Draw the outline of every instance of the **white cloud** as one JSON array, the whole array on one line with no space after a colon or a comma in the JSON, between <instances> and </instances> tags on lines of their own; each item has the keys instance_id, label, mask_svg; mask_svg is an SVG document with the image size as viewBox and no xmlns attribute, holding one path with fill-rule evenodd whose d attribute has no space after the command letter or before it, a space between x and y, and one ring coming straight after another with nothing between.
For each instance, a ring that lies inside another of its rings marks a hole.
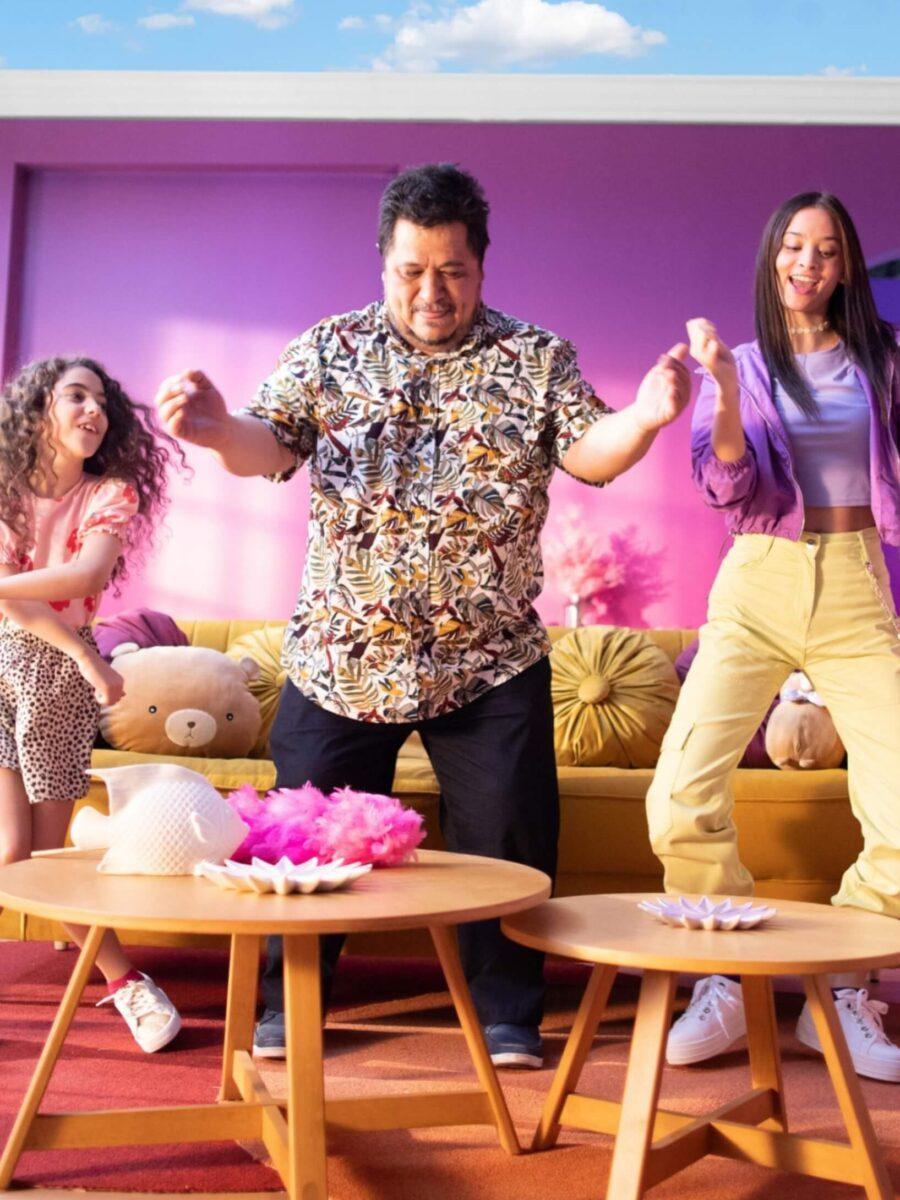
<instances>
[{"instance_id":1,"label":"white cloud","mask_svg":"<svg viewBox=\"0 0 900 1200\"><path fill-rule=\"evenodd\" d=\"M188 15L181 15L169 13L156 13L138 19L137 23L142 27L152 30L164 30L179 27L187 27L196 25L195 17Z\"/></svg>"},{"instance_id":2,"label":"white cloud","mask_svg":"<svg viewBox=\"0 0 900 1200\"><path fill-rule=\"evenodd\" d=\"M444 8L439 16L432 16L427 6L415 5L399 20L391 47L373 64L376 69L396 69L414 71L435 71L446 65L478 64L489 69L524 63L547 63L559 59L601 54L630 58L642 55L651 47L667 42L664 33L631 25L624 17L591 0L563 0L558 4L543 0L480 0L462 8Z\"/></svg>"},{"instance_id":3,"label":"white cloud","mask_svg":"<svg viewBox=\"0 0 900 1200\"><path fill-rule=\"evenodd\" d=\"M865 74L869 71L866 65L861 64L854 66L840 67L833 65L829 65L824 68L821 73L823 76L831 78L839 78L850 77Z\"/></svg>"},{"instance_id":4,"label":"white cloud","mask_svg":"<svg viewBox=\"0 0 900 1200\"><path fill-rule=\"evenodd\" d=\"M376 25L382 28L388 28L393 24L394 19L390 14L380 13L374 16L373 20Z\"/></svg>"},{"instance_id":5,"label":"white cloud","mask_svg":"<svg viewBox=\"0 0 900 1200\"><path fill-rule=\"evenodd\" d=\"M294 0L185 0L184 7L188 9L244 19L264 29L276 29L285 25L293 14Z\"/></svg>"},{"instance_id":6,"label":"white cloud","mask_svg":"<svg viewBox=\"0 0 900 1200\"><path fill-rule=\"evenodd\" d=\"M114 23L106 19L100 13L91 13L74 18L70 24L76 26L81 29L83 33L94 35L103 34L114 30Z\"/></svg>"},{"instance_id":7,"label":"white cloud","mask_svg":"<svg viewBox=\"0 0 900 1200\"><path fill-rule=\"evenodd\" d=\"M363 18L359 16L345 16L339 22L337 27L341 30L357 30L365 28L365 22Z\"/></svg>"}]
</instances>

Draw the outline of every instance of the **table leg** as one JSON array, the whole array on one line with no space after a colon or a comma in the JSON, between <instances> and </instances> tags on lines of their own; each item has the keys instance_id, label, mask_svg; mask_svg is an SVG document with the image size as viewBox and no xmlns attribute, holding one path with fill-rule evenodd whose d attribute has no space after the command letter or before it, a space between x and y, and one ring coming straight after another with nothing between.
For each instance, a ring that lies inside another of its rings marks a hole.
<instances>
[{"instance_id":1,"label":"table leg","mask_svg":"<svg viewBox=\"0 0 900 1200\"><path fill-rule=\"evenodd\" d=\"M776 1095L776 1109L771 1118L762 1124L761 1128L776 1128L787 1133L787 1120L784 1097L781 1058L778 1043L778 1032L771 978L762 976L744 976L741 981L745 1010L752 1086L770 1088Z\"/></svg>"},{"instance_id":2,"label":"table leg","mask_svg":"<svg viewBox=\"0 0 900 1200\"><path fill-rule=\"evenodd\" d=\"M251 1047L256 1004L261 939L257 936L233 935L231 939L231 947L227 993L221 1081L218 1099L222 1101L240 1099L240 1092L234 1078L234 1055L236 1051L249 1051Z\"/></svg>"},{"instance_id":3,"label":"table leg","mask_svg":"<svg viewBox=\"0 0 900 1200\"><path fill-rule=\"evenodd\" d=\"M319 940L317 935L285 934L284 939L284 980L288 1098L289 1178L285 1181L289 1200L327 1200L327 1182L322 1041L322 1020Z\"/></svg>"},{"instance_id":4,"label":"table leg","mask_svg":"<svg viewBox=\"0 0 900 1200\"><path fill-rule=\"evenodd\" d=\"M455 930L431 925L430 931L468 1048L480 1083L487 1095L502 1147L511 1155L520 1153L519 1142L485 1042L483 1033L459 958Z\"/></svg>"},{"instance_id":5,"label":"table leg","mask_svg":"<svg viewBox=\"0 0 900 1200\"><path fill-rule=\"evenodd\" d=\"M0 1190L8 1188L17 1162L48 1084L61 1048L77 1008L106 929L94 926L90 928L61 1001L43 1049L0 1160Z\"/></svg>"},{"instance_id":6,"label":"table leg","mask_svg":"<svg viewBox=\"0 0 900 1200\"><path fill-rule=\"evenodd\" d=\"M543 1150L552 1147L556 1142L560 1128L559 1118L568 1095L574 1091L590 1049L593 1037L602 1017L617 971L614 966L595 966L592 971L543 1109L532 1143L532 1150Z\"/></svg>"},{"instance_id":7,"label":"table leg","mask_svg":"<svg viewBox=\"0 0 900 1200\"><path fill-rule=\"evenodd\" d=\"M676 982L675 973L645 969L640 992L624 1089L618 1132L615 1144L606 1196L608 1200L639 1200L643 1193L643 1179L654 1126L666 1043Z\"/></svg>"},{"instance_id":8,"label":"table leg","mask_svg":"<svg viewBox=\"0 0 900 1200\"><path fill-rule=\"evenodd\" d=\"M834 1004L827 976L805 976L803 981L821 1046L861 1176L860 1180L868 1200L894 1200L895 1194L871 1121Z\"/></svg>"}]
</instances>

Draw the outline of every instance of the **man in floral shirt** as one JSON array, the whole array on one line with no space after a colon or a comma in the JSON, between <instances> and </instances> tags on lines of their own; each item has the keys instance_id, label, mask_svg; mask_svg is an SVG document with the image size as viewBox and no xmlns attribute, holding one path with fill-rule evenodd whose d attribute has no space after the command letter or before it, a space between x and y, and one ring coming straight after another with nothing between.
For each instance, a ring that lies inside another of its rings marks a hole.
<instances>
[{"instance_id":1,"label":"man in floral shirt","mask_svg":"<svg viewBox=\"0 0 900 1200\"><path fill-rule=\"evenodd\" d=\"M210 448L230 473L288 479L303 461L309 464L311 508L303 583L283 648L288 676L270 741L280 786L351 787L389 793L400 746L413 729L420 732L441 787L445 839L450 849L525 862L554 875L558 820L547 636L533 607L542 582L539 536L548 508L547 489L556 466L591 483L606 483L646 454L659 428L675 419L690 397L681 344L651 367L631 405L614 414L580 375L573 346L550 333L488 308L481 302L488 206L478 182L455 166L440 164L408 170L393 180L382 197L379 236L385 297L362 310L326 319L293 341L248 408L231 413L206 375L194 370L164 381L157 398L165 428L185 440ZM463 963L493 1059L498 1065L541 1066L542 956L504 939L495 920L460 928ZM280 942L272 938L263 986L266 1008L254 1034L254 1052L275 1057L285 1053ZM326 939L324 962L332 967L341 941Z\"/></svg>"}]
</instances>

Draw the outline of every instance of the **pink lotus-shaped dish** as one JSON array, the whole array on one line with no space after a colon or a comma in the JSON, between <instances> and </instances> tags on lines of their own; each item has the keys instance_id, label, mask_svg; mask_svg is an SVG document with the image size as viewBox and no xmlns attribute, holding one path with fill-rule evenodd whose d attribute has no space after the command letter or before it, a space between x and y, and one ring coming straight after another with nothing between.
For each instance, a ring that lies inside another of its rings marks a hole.
<instances>
[{"instance_id":1,"label":"pink lotus-shaped dish","mask_svg":"<svg viewBox=\"0 0 900 1200\"><path fill-rule=\"evenodd\" d=\"M342 858L320 864L316 857L298 865L283 856L277 863L270 863L254 857L249 865L226 859L224 864L203 861L195 869L195 873L225 889L265 894L273 892L282 895L294 893L308 894L318 891L331 891L347 885L372 870L372 864L346 863Z\"/></svg>"},{"instance_id":2,"label":"pink lotus-shaped dish","mask_svg":"<svg viewBox=\"0 0 900 1200\"><path fill-rule=\"evenodd\" d=\"M637 907L653 915L666 924L691 929L716 930L744 930L753 928L768 920L777 913L777 909L770 906L754 907L752 900L736 904L727 899L714 903L705 895L698 900L691 900L685 897L674 897L640 901Z\"/></svg>"}]
</instances>

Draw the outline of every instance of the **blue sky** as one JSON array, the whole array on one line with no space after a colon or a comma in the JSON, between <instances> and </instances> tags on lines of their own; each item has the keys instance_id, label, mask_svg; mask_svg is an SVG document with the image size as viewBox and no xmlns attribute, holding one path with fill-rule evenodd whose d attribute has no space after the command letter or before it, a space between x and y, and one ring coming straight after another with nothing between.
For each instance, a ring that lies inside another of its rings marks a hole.
<instances>
[{"instance_id":1,"label":"blue sky","mask_svg":"<svg viewBox=\"0 0 900 1200\"><path fill-rule=\"evenodd\" d=\"M705 74L897 76L900 72L900 0L606 0L438 0L434 4L410 0L0 0L0 64L20 69L316 71L320 70L471 71L637 74Z\"/></svg>"}]
</instances>

